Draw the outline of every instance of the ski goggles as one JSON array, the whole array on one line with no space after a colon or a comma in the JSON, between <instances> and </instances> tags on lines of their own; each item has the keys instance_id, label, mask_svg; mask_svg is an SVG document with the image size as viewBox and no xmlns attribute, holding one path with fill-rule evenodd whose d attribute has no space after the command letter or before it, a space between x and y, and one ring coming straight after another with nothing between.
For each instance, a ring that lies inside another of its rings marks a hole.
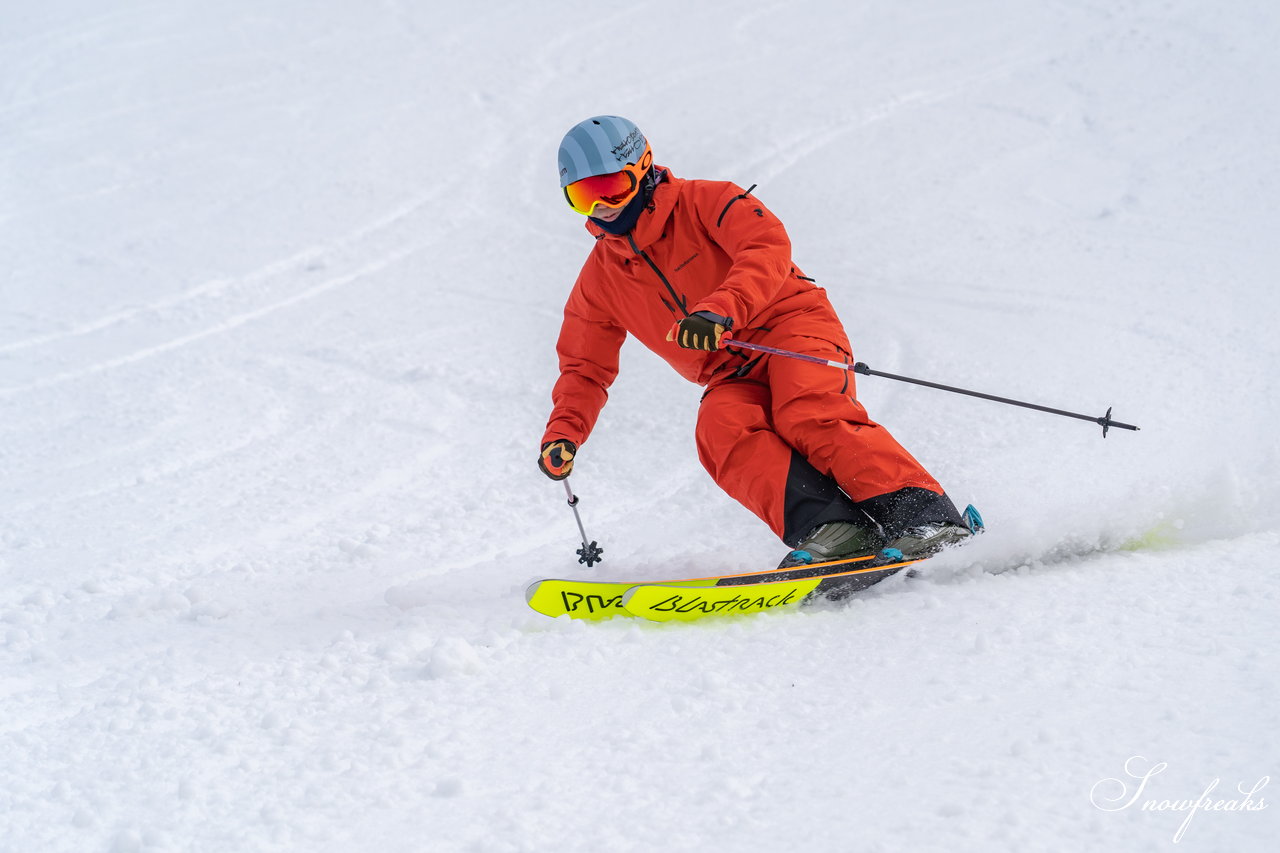
<instances>
[{"instance_id":1,"label":"ski goggles","mask_svg":"<svg viewBox=\"0 0 1280 853\"><path fill-rule=\"evenodd\" d=\"M637 163L627 165L620 171L580 179L564 187L564 194L570 206L577 212L588 216L592 215L596 206L602 204L608 207L620 207L631 201L639 191L640 183L652 163L652 151L647 147Z\"/></svg>"}]
</instances>

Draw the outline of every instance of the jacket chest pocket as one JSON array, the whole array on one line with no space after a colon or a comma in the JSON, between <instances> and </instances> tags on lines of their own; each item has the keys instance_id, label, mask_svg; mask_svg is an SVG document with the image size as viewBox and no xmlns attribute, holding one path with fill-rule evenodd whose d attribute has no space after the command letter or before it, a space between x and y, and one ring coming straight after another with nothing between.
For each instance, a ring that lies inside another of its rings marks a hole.
<instances>
[{"instance_id":1,"label":"jacket chest pocket","mask_svg":"<svg viewBox=\"0 0 1280 853\"><path fill-rule=\"evenodd\" d=\"M730 266L728 258L720 248L713 243L687 247L683 250L672 253L671 259L668 263L669 277L673 285L683 294L687 295L691 305L715 290L722 284Z\"/></svg>"}]
</instances>

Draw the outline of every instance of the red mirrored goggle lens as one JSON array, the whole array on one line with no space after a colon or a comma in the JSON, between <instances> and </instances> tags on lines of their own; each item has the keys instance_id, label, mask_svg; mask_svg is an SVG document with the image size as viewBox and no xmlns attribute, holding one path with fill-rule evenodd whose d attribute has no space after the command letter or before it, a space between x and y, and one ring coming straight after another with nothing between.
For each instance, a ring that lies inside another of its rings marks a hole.
<instances>
[{"instance_id":1,"label":"red mirrored goggle lens","mask_svg":"<svg viewBox=\"0 0 1280 853\"><path fill-rule=\"evenodd\" d=\"M585 215L591 215L596 205L602 203L610 207L618 207L629 201L635 194L638 188L638 182L636 177L629 169L617 172L585 178L565 186L564 191L567 201L574 210Z\"/></svg>"},{"instance_id":2,"label":"red mirrored goggle lens","mask_svg":"<svg viewBox=\"0 0 1280 853\"><path fill-rule=\"evenodd\" d=\"M640 181L653 163L652 150L647 145L637 163L629 163L621 170L612 173L584 178L565 187L564 191L567 201L574 210L585 215L592 215L596 205L601 204L611 207L619 207L631 201L639 190Z\"/></svg>"}]
</instances>

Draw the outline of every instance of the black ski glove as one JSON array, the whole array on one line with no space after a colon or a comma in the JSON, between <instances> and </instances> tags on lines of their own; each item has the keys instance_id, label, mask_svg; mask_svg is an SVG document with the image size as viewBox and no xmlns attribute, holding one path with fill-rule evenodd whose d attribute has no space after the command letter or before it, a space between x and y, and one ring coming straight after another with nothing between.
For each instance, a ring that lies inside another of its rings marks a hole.
<instances>
[{"instance_id":1,"label":"black ski glove","mask_svg":"<svg viewBox=\"0 0 1280 853\"><path fill-rule=\"evenodd\" d=\"M557 481L565 479L570 474L577 448L573 442L561 439L543 444L538 464L541 470L550 478Z\"/></svg>"},{"instance_id":2,"label":"black ski glove","mask_svg":"<svg viewBox=\"0 0 1280 853\"><path fill-rule=\"evenodd\" d=\"M682 348L710 351L715 351L720 348L722 336L732 327L732 319L719 316L707 311L699 311L684 318L673 325L667 336L666 340L675 342Z\"/></svg>"}]
</instances>

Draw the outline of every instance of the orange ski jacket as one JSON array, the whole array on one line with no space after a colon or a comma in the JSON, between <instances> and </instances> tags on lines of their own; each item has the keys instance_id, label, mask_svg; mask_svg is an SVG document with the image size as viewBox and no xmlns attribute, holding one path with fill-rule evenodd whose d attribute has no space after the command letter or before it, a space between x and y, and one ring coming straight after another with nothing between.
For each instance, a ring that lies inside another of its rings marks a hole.
<instances>
[{"instance_id":1,"label":"orange ski jacket","mask_svg":"<svg viewBox=\"0 0 1280 853\"><path fill-rule=\"evenodd\" d=\"M665 339L672 325L686 315L705 310L732 320L733 338L760 343L773 330L825 339L849 348L844 333L824 293L792 263L790 240L781 221L747 191L730 182L679 179L668 171L653 192L651 204L628 235L609 235L588 219L587 229L597 240L568 297L557 347L561 375L552 390L553 410L542 442L566 439L580 445L590 435L618 370L620 348L628 332L689 380L704 386L731 376L755 355L731 345L714 352L683 349Z\"/></svg>"}]
</instances>

